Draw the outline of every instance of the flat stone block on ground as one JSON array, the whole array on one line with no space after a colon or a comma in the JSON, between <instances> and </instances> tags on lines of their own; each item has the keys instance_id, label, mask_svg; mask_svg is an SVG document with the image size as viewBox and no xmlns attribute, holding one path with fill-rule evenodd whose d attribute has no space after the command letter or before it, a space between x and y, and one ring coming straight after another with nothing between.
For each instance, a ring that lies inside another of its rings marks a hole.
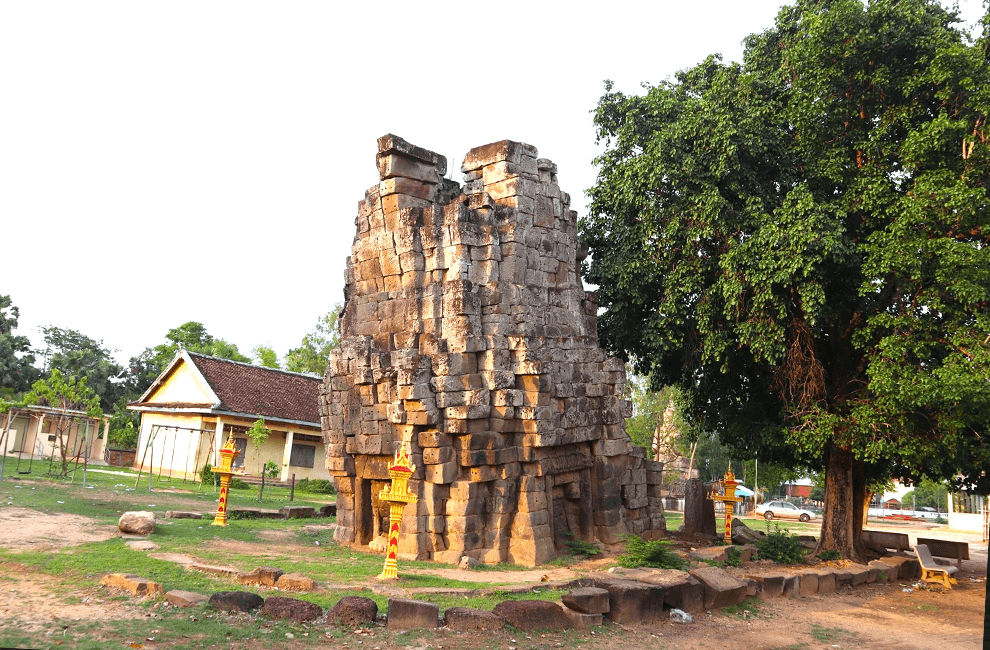
<instances>
[{"instance_id":1,"label":"flat stone block on ground","mask_svg":"<svg viewBox=\"0 0 990 650\"><path fill-rule=\"evenodd\" d=\"M558 604L546 601L525 600L518 601L503 601L494 608L493 613L501 617L510 625L520 630L531 631L544 629L555 630L562 630L571 628L571 621Z\"/></svg>"},{"instance_id":2,"label":"flat stone block on ground","mask_svg":"<svg viewBox=\"0 0 990 650\"><path fill-rule=\"evenodd\" d=\"M621 624L652 623L661 621L663 617L664 591L661 587L651 584L629 580L600 578L594 578L596 587L609 591L609 610L605 617L610 621Z\"/></svg>"},{"instance_id":3,"label":"flat stone block on ground","mask_svg":"<svg viewBox=\"0 0 990 650\"><path fill-rule=\"evenodd\" d=\"M769 574L746 574L747 578L755 580L761 584L760 597L764 599L782 597L786 575L781 573L771 573Z\"/></svg>"},{"instance_id":4,"label":"flat stone block on ground","mask_svg":"<svg viewBox=\"0 0 990 650\"><path fill-rule=\"evenodd\" d=\"M661 587L664 595L664 605L673 608L677 608L689 613L696 614L704 611L704 591L700 582L685 571L669 569L652 570L648 575L637 579Z\"/></svg>"},{"instance_id":5,"label":"flat stone block on ground","mask_svg":"<svg viewBox=\"0 0 990 650\"><path fill-rule=\"evenodd\" d=\"M599 615L609 612L609 602L610 596L608 591L604 589L593 587L581 587L572 590L571 592L562 596L562 601L565 606L574 611L585 614Z\"/></svg>"},{"instance_id":6,"label":"flat stone block on ground","mask_svg":"<svg viewBox=\"0 0 990 650\"><path fill-rule=\"evenodd\" d=\"M399 598L389 598L388 602L387 625L389 629L433 629L439 627L439 607L435 603Z\"/></svg>"},{"instance_id":7,"label":"flat stone block on ground","mask_svg":"<svg viewBox=\"0 0 990 650\"><path fill-rule=\"evenodd\" d=\"M804 571L800 573L800 582L798 595L805 596L814 595L818 593L819 587L819 573L815 571Z\"/></svg>"},{"instance_id":8,"label":"flat stone block on ground","mask_svg":"<svg viewBox=\"0 0 990 650\"><path fill-rule=\"evenodd\" d=\"M104 575L101 579L101 584L105 586L117 588L125 590L137 596L152 596L163 593L163 589L160 584L132 574L114 573Z\"/></svg>"},{"instance_id":9,"label":"flat stone block on ground","mask_svg":"<svg viewBox=\"0 0 990 650\"><path fill-rule=\"evenodd\" d=\"M284 506L279 511L285 519L304 518L311 518L316 517L316 508L309 506Z\"/></svg>"},{"instance_id":10,"label":"flat stone block on ground","mask_svg":"<svg viewBox=\"0 0 990 650\"><path fill-rule=\"evenodd\" d=\"M275 586L279 578L284 574L283 570L272 567L259 567L249 573L241 574L236 577L241 584L254 584L271 587Z\"/></svg>"},{"instance_id":11,"label":"flat stone block on ground","mask_svg":"<svg viewBox=\"0 0 990 650\"><path fill-rule=\"evenodd\" d=\"M444 622L447 628L456 631L495 631L502 630L506 624L505 620L492 612L470 608L452 607L444 611Z\"/></svg>"},{"instance_id":12,"label":"flat stone block on ground","mask_svg":"<svg viewBox=\"0 0 990 650\"><path fill-rule=\"evenodd\" d=\"M279 589L298 591L311 591L315 589L317 585L311 578L300 573L291 573L282 575L275 581L275 587Z\"/></svg>"},{"instance_id":13,"label":"flat stone block on ground","mask_svg":"<svg viewBox=\"0 0 990 650\"><path fill-rule=\"evenodd\" d=\"M598 627L604 624L604 616L601 614L590 614L576 611L565 606L561 606L563 611L570 621L571 625L574 629L589 629L593 627Z\"/></svg>"},{"instance_id":14,"label":"flat stone block on ground","mask_svg":"<svg viewBox=\"0 0 990 650\"><path fill-rule=\"evenodd\" d=\"M174 511L170 510L166 512L166 518L183 519L202 519L203 517L202 513L197 512L185 511Z\"/></svg>"},{"instance_id":15,"label":"flat stone block on ground","mask_svg":"<svg viewBox=\"0 0 990 650\"><path fill-rule=\"evenodd\" d=\"M202 572L216 575L233 576L239 576L241 572L234 568L209 565L197 563L193 563L186 566L190 569Z\"/></svg>"},{"instance_id":16,"label":"flat stone block on ground","mask_svg":"<svg viewBox=\"0 0 990 650\"><path fill-rule=\"evenodd\" d=\"M184 608L201 605L208 601L209 597L203 594L181 590L171 590L165 594L165 600L172 605L177 607Z\"/></svg>"},{"instance_id":17,"label":"flat stone block on ground","mask_svg":"<svg viewBox=\"0 0 990 650\"><path fill-rule=\"evenodd\" d=\"M734 578L722 569L715 567L705 567L692 570L690 574L702 583L704 590L704 601L706 609L719 609L742 602L746 596L746 584Z\"/></svg>"}]
</instances>

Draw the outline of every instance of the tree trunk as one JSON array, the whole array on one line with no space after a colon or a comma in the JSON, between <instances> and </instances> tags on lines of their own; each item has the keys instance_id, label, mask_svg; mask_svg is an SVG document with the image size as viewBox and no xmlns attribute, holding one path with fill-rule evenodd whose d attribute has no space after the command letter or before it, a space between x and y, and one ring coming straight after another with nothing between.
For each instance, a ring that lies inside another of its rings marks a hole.
<instances>
[{"instance_id":1,"label":"tree trunk","mask_svg":"<svg viewBox=\"0 0 990 650\"><path fill-rule=\"evenodd\" d=\"M825 507L821 535L815 553L832 550L838 552L843 558L859 562L864 559L860 551L860 539L863 526L865 504L863 498L868 492L866 488L865 475L862 471L854 472L855 461L851 451L842 449L832 449L828 454L826 469L825 496Z\"/></svg>"}]
</instances>

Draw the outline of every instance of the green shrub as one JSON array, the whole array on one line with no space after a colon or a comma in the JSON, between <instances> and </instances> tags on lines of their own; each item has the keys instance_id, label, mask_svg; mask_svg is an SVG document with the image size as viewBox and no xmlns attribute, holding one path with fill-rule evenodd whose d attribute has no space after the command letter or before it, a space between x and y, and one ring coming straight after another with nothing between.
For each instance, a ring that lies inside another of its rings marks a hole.
<instances>
[{"instance_id":1,"label":"green shrub","mask_svg":"<svg viewBox=\"0 0 990 650\"><path fill-rule=\"evenodd\" d=\"M269 461L265 463L263 472L265 477L272 478L278 478L281 470L281 466L273 461Z\"/></svg>"},{"instance_id":2,"label":"green shrub","mask_svg":"<svg viewBox=\"0 0 990 650\"><path fill-rule=\"evenodd\" d=\"M213 484L214 480L214 475L211 464L207 462L203 467L200 472L200 476L202 483L207 484Z\"/></svg>"},{"instance_id":3,"label":"green shrub","mask_svg":"<svg viewBox=\"0 0 990 650\"><path fill-rule=\"evenodd\" d=\"M686 566L686 562L672 550L673 543L668 540L654 540L648 541L636 536L627 536L625 540L626 553L618 557L619 565L626 568L648 567L670 569L682 569Z\"/></svg>"},{"instance_id":4,"label":"green shrub","mask_svg":"<svg viewBox=\"0 0 990 650\"><path fill-rule=\"evenodd\" d=\"M235 477L231 477L229 488L239 490L246 490L251 489L251 486L247 483L240 479Z\"/></svg>"},{"instance_id":5,"label":"green shrub","mask_svg":"<svg viewBox=\"0 0 990 650\"><path fill-rule=\"evenodd\" d=\"M742 554L741 550L735 547L729 549L727 558L725 561L725 566L736 567L740 567L742 563Z\"/></svg>"},{"instance_id":6,"label":"green shrub","mask_svg":"<svg viewBox=\"0 0 990 650\"><path fill-rule=\"evenodd\" d=\"M833 549L832 549L821 552L816 556L823 561L829 561L841 559L841 553Z\"/></svg>"},{"instance_id":7,"label":"green shrub","mask_svg":"<svg viewBox=\"0 0 990 650\"><path fill-rule=\"evenodd\" d=\"M213 484L215 475L213 471L210 463L206 463L200 472L200 478L204 484ZM231 489L246 490L252 487L240 479L235 477L231 477L231 481L229 487ZM219 486L219 476L217 476L217 483Z\"/></svg>"},{"instance_id":8,"label":"green shrub","mask_svg":"<svg viewBox=\"0 0 990 650\"><path fill-rule=\"evenodd\" d=\"M571 555L578 556L584 556L589 557L601 554L602 550L592 543L586 541L574 536L572 533L564 533L567 539L565 543Z\"/></svg>"},{"instance_id":9,"label":"green shrub","mask_svg":"<svg viewBox=\"0 0 990 650\"><path fill-rule=\"evenodd\" d=\"M336 490L332 481L324 479L318 479L312 480L308 478L304 478L296 482L295 489L299 491L320 494L336 494Z\"/></svg>"},{"instance_id":10,"label":"green shrub","mask_svg":"<svg viewBox=\"0 0 990 650\"><path fill-rule=\"evenodd\" d=\"M773 532L769 530L770 526L768 521L767 528L767 536L756 543L761 559L769 559L782 564L796 564L804 562L805 550L800 544L796 536L789 534L788 530L775 526Z\"/></svg>"}]
</instances>

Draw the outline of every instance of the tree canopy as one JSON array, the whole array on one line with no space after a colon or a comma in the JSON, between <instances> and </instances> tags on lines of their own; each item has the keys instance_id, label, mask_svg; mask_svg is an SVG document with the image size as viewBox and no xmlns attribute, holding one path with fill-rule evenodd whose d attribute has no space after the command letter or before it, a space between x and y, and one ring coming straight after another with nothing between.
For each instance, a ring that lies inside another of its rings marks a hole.
<instances>
[{"instance_id":1,"label":"tree canopy","mask_svg":"<svg viewBox=\"0 0 990 650\"><path fill-rule=\"evenodd\" d=\"M0 397L6 392L8 397L27 390L40 373L34 368L35 358L31 351L29 339L25 336L12 334L18 325L19 307L13 306L11 296L0 295Z\"/></svg>"},{"instance_id":2,"label":"tree canopy","mask_svg":"<svg viewBox=\"0 0 990 650\"><path fill-rule=\"evenodd\" d=\"M75 330L52 326L42 327L46 349L40 351L45 359L45 370L46 376L57 369L66 377L86 377L89 389L99 396L103 408L109 410L126 392L122 366L115 362L112 355L115 351L105 346L101 340L95 340Z\"/></svg>"},{"instance_id":3,"label":"tree canopy","mask_svg":"<svg viewBox=\"0 0 990 650\"><path fill-rule=\"evenodd\" d=\"M598 139L605 147L588 217L579 226L590 253L583 274L598 287L601 343L662 384L678 384L690 393L693 416L746 455L826 469L826 509L820 546L853 558L862 554L859 538L872 480L931 476L988 491L990 390L990 163L986 124L990 106L990 70L986 34L974 43L958 28L955 15L932 0L800 0L780 11L774 27L746 39L744 62L726 64L716 55L635 97L615 91L609 82L595 114Z\"/></svg>"},{"instance_id":4,"label":"tree canopy","mask_svg":"<svg viewBox=\"0 0 990 650\"><path fill-rule=\"evenodd\" d=\"M330 351L339 346L339 333L338 322L343 306L338 303L326 314L319 319L313 331L304 336L299 347L290 349L285 358L286 369L295 372L324 375L329 358Z\"/></svg>"},{"instance_id":5,"label":"tree canopy","mask_svg":"<svg viewBox=\"0 0 990 650\"><path fill-rule=\"evenodd\" d=\"M80 450L87 437L84 431L76 431L75 451L70 439L73 427L81 424L88 418L102 421L103 413L100 407L100 397L90 388L86 377L66 376L56 367L50 373L48 377L35 382L32 388L16 406L23 407L38 405L51 407L58 410L48 415L48 419L53 423L53 431L61 462L61 476L68 475L68 464L71 457ZM95 431L88 432L88 441L97 435L99 423Z\"/></svg>"}]
</instances>

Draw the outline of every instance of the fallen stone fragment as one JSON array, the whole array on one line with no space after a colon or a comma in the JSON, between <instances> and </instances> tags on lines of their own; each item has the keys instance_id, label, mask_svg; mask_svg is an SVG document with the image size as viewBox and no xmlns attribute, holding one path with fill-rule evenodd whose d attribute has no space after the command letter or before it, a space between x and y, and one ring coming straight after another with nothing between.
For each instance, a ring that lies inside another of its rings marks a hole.
<instances>
[{"instance_id":1,"label":"fallen stone fragment","mask_svg":"<svg viewBox=\"0 0 990 650\"><path fill-rule=\"evenodd\" d=\"M171 590L164 595L167 602L176 607L185 608L201 605L208 601L209 597L205 595L193 592L181 590Z\"/></svg>"},{"instance_id":2,"label":"fallen stone fragment","mask_svg":"<svg viewBox=\"0 0 990 650\"><path fill-rule=\"evenodd\" d=\"M326 504L320 508L319 512L321 517L336 517L337 513L337 506L336 502Z\"/></svg>"},{"instance_id":3,"label":"fallen stone fragment","mask_svg":"<svg viewBox=\"0 0 990 650\"><path fill-rule=\"evenodd\" d=\"M458 564L458 568L465 570L470 570L481 564L479 560L476 559L469 556L462 556Z\"/></svg>"},{"instance_id":4,"label":"fallen stone fragment","mask_svg":"<svg viewBox=\"0 0 990 650\"><path fill-rule=\"evenodd\" d=\"M306 518L312 518L316 516L316 508L309 506L284 506L279 511L285 519Z\"/></svg>"},{"instance_id":5,"label":"fallen stone fragment","mask_svg":"<svg viewBox=\"0 0 990 650\"><path fill-rule=\"evenodd\" d=\"M118 529L123 533L137 535L148 535L153 531L156 523L155 514L149 511L130 511L122 514L118 522Z\"/></svg>"},{"instance_id":6,"label":"fallen stone fragment","mask_svg":"<svg viewBox=\"0 0 990 650\"><path fill-rule=\"evenodd\" d=\"M106 574L101 578L101 584L105 586L123 589L137 596L152 596L163 593L163 589L160 584L132 574L114 573Z\"/></svg>"},{"instance_id":7,"label":"fallen stone fragment","mask_svg":"<svg viewBox=\"0 0 990 650\"><path fill-rule=\"evenodd\" d=\"M608 612L610 607L609 600L610 596L608 590L595 587L581 587L573 590L569 593L562 596L562 601L568 608L577 612L585 614L600 615Z\"/></svg>"},{"instance_id":8,"label":"fallen stone fragment","mask_svg":"<svg viewBox=\"0 0 990 650\"><path fill-rule=\"evenodd\" d=\"M387 626L391 629L433 629L439 627L439 607L435 603L401 598L388 598Z\"/></svg>"},{"instance_id":9,"label":"fallen stone fragment","mask_svg":"<svg viewBox=\"0 0 990 650\"><path fill-rule=\"evenodd\" d=\"M197 563L187 564L187 568L209 574L227 576L237 576L241 574L237 569L229 567L224 567Z\"/></svg>"},{"instance_id":10,"label":"fallen stone fragment","mask_svg":"<svg viewBox=\"0 0 990 650\"><path fill-rule=\"evenodd\" d=\"M605 616L610 621L621 624L644 624L660 622L663 618L664 590L656 585L629 580L604 578L595 578L595 586L609 591L609 610Z\"/></svg>"},{"instance_id":11,"label":"fallen stone fragment","mask_svg":"<svg viewBox=\"0 0 990 650\"><path fill-rule=\"evenodd\" d=\"M238 591L215 592L209 599L209 603L219 610L231 612L249 612L255 609L262 607L265 601L262 597L250 592Z\"/></svg>"},{"instance_id":12,"label":"fallen stone fragment","mask_svg":"<svg viewBox=\"0 0 990 650\"><path fill-rule=\"evenodd\" d=\"M288 574L283 574L275 581L275 587L279 589L298 591L313 591L316 587L316 583L311 578L300 573L290 573Z\"/></svg>"},{"instance_id":13,"label":"fallen stone fragment","mask_svg":"<svg viewBox=\"0 0 990 650\"><path fill-rule=\"evenodd\" d=\"M590 614L577 611L565 606L561 603L561 608L569 620L572 628L577 629L589 629L593 627L603 626L604 618L602 614Z\"/></svg>"},{"instance_id":14,"label":"fallen stone fragment","mask_svg":"<svg viewBox=\"0 0 990 650\"><path fill-rule=\"evenodd\" d=\"M203 517L202 513L197 512L185 511L174 511L170 510L166 512L166 518L181 519L202 519Z\"/></svg>"},{"instance_id":15,"label":"fallen stone fragment","mask_svg":"<svg viewBox=\"0 0 990 650\"><path fill-rule=\"evenodd\" d=\"M275 586L279 578L284 574L283 570L272 567L259 567L248 573L240 574L236 577L241 584L254 584L271 587Z\"/></svg>"},{"instance_id":16,"label":"fallen stone fragment","mask_svg":"<svg viewBox=\"0 0 990 650\"><path fill-rule=\"evenodd\" d=\"M650 575L641 578L642 581L661 587L663 591L664 605L680 609L691 613L698 614L704 610L704 591L701 583L687 572L673 569L662 569L652 571Z\"/></svg>"},{"instance_id":17,"label":"fallen stone fragment","mask_svg":"<svg viewBox=\"0 0 990 650\"><path fill-rule=\"evenodd\" d=\"M493 631L502 630L507 622L501 617L491 612L471 608L453 607L444 611L444 623L448 629L456 631Z\"/></svg>"},{"instance_id":18,"label":"fallen stone fragment","mask_svg":"<svg viewBox=\"0 0 990 650\"><path fill-rule=\"evenodd\" d=\"M327 612L327 622L333 625L356 626L366 623L374 622L378 611L378 605L370 598L358 596L344 596Z\"/></svg>"},{"instance_id":19,"label":"fallen stone fragment","mask_svg":"<svg viewBox=\"0 0 990 650\"><path fill-rule=\"evenodd\" d=\"M322 616L323 612L322 608L314 603L297 599L279 596L274 596L267 599L262 607L261 614L269 618L280 620L286 619L298 622L304 622L314 620Z\"/></svg>"},{"instance_id":20,"label":"fallen stone fragment","mask_svg":"<svg viewBox=\"0 0 990 650\"><path fill-rule=\"evenodd\" d=\"M534 600L521 600L519 601L504 601L500 603L493 609L493 613L503 618L507 623L520 630L528 631L547 629L557 631L571 628L571 621L556 603Z\"/></svg>"},{"instance_id":21,"label":"fallen stone fragment","mask_svg":"<svg viewBox=\"0 0 990 650\"><path fill-rule=\"evenodd\" d=\"M147 551L155 550L159 548L157 544L147 540L131 540L125 542L128 547L134 550Z\"/></svg>"},{"instance_id":22,"label":"fallen stone fragment","mask_svg":"<svg viewBox=\"0 0 990 650\"><path fill-rule=\"evenodd\" d=\"M705 567L690 571L690 574L702 583L704 589L705 609L719 609L742 602L746 596L747 585L733 577L718 567Z\"/></svg>"}]
</instances>

